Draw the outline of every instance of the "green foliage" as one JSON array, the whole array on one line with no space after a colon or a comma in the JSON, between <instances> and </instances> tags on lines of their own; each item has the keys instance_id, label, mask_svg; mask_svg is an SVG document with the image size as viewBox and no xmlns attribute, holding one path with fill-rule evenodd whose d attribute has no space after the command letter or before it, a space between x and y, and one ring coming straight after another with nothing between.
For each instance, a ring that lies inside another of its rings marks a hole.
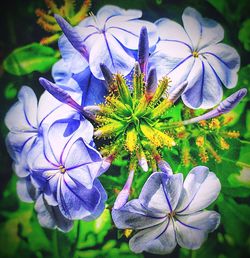
<instances>
[{"instance_id":1,"label":"green foliage","mask_svg":"<svg viewBox=\"0 0 250 258\"><path fill-rule=\"evenodd\" d=\"M239 40L243 43L244 47L247 51L250 51L250 19L247 19L242 25L242 27L239 32Z\"/></svg>"},{"instance_id":2,"label":"green foliage","mask_svg":"<svg viewBox=\"0 0 250 258\"><path fill-rule=\"evenodd\" d=\"M16 49L4 60L3 65L4 69L11 74L19 76L25 75L35 71L44 72L48 71L52 66L58 59L58 52L50 47L41 45L37 43L32 43L30 44Z\"/></svg>"},{"instance_id":3,"label":"green foliage","mask_svg":"<svg viewBox=\"0 0 250 258\"><path fill-rule=\"evenodd\" d=\"M239 204L234 200L232 198L228 198L224 197L220 202L218 202L219 211L221 215L222 223L223 226L226 232L232 239L232 244L237 244L243 246L245 245L245 242L249 236L250 223L249 219L250 213L250 207L244 204Z\"/></svg>"},{"instance_id":4,"label":"green foliage","mask_svg":"<svg viewBox=\"0 0 250 258\"><path fill-rule=\"evenodd\" d=\"M17 93L17 89L13 83L9 83L6 87L4 91L4 95L6 99L11 100L9 99L14 99L16 97Z\"/></svg>"}]
</instances>

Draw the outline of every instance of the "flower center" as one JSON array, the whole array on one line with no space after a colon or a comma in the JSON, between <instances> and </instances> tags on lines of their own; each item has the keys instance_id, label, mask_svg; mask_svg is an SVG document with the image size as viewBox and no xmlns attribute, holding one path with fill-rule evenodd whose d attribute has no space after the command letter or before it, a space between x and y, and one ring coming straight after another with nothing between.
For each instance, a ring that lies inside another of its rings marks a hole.
<instances>
[{"instance_id":1,"label":"flower center","mask_svg":"<svg viewBox=\"0 0 250 258\"><path fill-rule=\"evenodd\" d=\"M194 56L192 57L198 58L199 54L197 51L193 51L192 55Z\"/></svg>"},{"instance_id":2,"label":"flower center","mask_svg":"<svg viewBox=\"0 0 250 258\"><path fill-rule=\"evenodd\" d=\"M165 77L159 82L158 86L153 94L147 92L145 83L143 78L144 74L138 75L134 75L133 82L133 91L131 92L124 78L119 74L114 76L114 80L112 88L113 90L106 98L106 102L100 105L100 111L96 118L96 121L99 126L95 132L95 136L101 138L112 138L113 140L107 145L102 147L102 155L109 156L115 153L115 154L120 155L120 153L124 155L128 154L139 161L152 160L152 156L158 155L158 148L168 147L169 148L175 146L175 142L170 133L161 125L167 125L167 119L161 116L173 105L173 102L167 98L164 98L169 82L169 78Z\"/></svg>"},{"instance_id":3,"label":"flower center","mask_svg":"<svg viewBox=\"0 0 250 258\"><path fill-rule=\"evenodd\" d=\"M60 164L59 169L61 173L65 173L66 172L66 168L62 165L61 166Z\"/></svg>"},{"instance_id":4,"label":"flower center","mask_svg":"<svg viewBox=\"0 0 250 258\"><path fill-rule=\"evenodd\" d=\"M175 211L171 211L173 212L167 214L167 215L169 218L173 218L176 214Z\"/></svg>"}]
</instances>

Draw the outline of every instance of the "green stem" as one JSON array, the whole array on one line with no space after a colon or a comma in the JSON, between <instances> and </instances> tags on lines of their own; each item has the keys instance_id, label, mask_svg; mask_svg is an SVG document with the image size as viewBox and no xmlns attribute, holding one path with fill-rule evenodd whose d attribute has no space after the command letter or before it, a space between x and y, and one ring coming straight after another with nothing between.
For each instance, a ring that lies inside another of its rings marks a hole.
<instances>
[{"instance_id":1,"label":"green stem","mask_svg":"<svg viewBox=\"0 0 250 258\"><path fill-rule=\"evenodd\" d=\"M78 221L77 228L76 237L74 242L71 248L70 257L74 257L73 258L75 257L78 244L80 236L80 221Z\"/></svg>"},{"instance_id":2,"label":"green stem","mask_svg":"<svg viewBox=\"0 0 250 258\"><path fill-rule=\"evenodd\" d=\"M246 144L250 144L250 141L244 140L240 140L241 143Z\"/></svg>"},{"instance_id":3,"label":"green stem","mask_svg":"<svg viewBox=\"0 0 250 258\"><path fill-rule=\"evenodd\" d=\"M227 158L222 157L222 160L229 162L234 163L238 166L242 167L246 167L250 168L250 164L245 163L243 162L231 160Z\"/></svg>"},{"instance_id":4,"label":"green stem","mask_svg":"<svg viewBox=\"0 0 250 258\"><path fill-rule=\"evenodd\" d=\"M58 245L58 233L56 229L55 229L53 233L53 237L52 235L53 239L52 238L53 246L53 257L56 258L60 258L59 254Z\"/></svg>"},{"instance_id":5,"label":"green stem","mask_svg":"<svg viewBox=\"0 0 250 258\"><path fill-rule=\"evenodd\" d=\"M196 258L196 251L192 250L191 253L191 258Z\"/></svg>"}]
</instances>

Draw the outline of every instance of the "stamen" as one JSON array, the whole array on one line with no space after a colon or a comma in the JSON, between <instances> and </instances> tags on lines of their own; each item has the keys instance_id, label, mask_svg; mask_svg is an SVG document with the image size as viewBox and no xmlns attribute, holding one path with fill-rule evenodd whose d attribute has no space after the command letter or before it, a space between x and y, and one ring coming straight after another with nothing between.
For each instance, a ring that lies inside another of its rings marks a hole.
<instances>
[{"instance_id":1,"label":"stamen","mask_svg":"<svg viewBox=\"0 0 250 258\"><path fill-rule=\"evenodd\" d=\"M66 168L62 165L61 166L60 164L59 169L61 173L65 173L66 172Z\"/></svg>"},{"instance_id":2,"label":"stamen","mask_svg":"<svg viewBox=\"0 0 250 258\"><path fill-rule=\"evenodd\" d=\"M101 30L102 29L98 21L98 20L92 11L90 13L89 11L89 16L91 16L94 20L94 21L99 29Z\"/></svg>"},{"instance_id":3,"label":"stamen","mask_svg":"<svg viewBox=\"0 0 250 258\"><path fill-rule=\"evenodd\" d=\"M198 58L199 54L197 51L193 51L192 55L194 56L192 57Z\"/></svg>"}]
</instances>

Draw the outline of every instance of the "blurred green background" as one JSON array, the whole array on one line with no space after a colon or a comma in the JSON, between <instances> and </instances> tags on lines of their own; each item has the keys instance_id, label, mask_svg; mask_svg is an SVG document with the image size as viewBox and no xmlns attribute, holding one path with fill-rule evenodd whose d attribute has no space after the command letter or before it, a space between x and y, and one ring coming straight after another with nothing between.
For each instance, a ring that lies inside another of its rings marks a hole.
<instances>
[{"instance_id":1,"label":"blurred green background","mask_svg":"<svg viewBox=\"0 0 250 258\"><path fill-rule=\"evenodd\" d=\"M98 220L91 222L76 222L73 230L66 235L55 230L43 229L38 223L33 209L33 205L20 202L16 194L16 177L12 169L12 162L6 150L4 140L8 131L3 122L4 117L9 108L16 100L17 93L22 85L30 85L39 97L43 90L37 81L41 74L45 77L51 79L50 69L52 65L59 57L56 41L47 48L39 48L37 60L42 65L33 67L25 66L26 70L20 69L15 58L19 56L23 61L33 61L32 50L28 57L17 54L13 50L39 41L44 37L51 35L43 30L36 22L35 9L40 8L47 10L44 0L33 0L18 1L13 0L2 3L0 14L1 31L0 48L0 88L1 92L0 127L1 132L0 145L0 177L0 257L6 258L11 257L51 257L55 258L64 257L91 257L96 258L111 257L129 258L136 257L159 257L155 255L146 254L136 255L130 252L128 246L128 239L115 229L112 223L108 208ZM219 210L222 216L222 223L218 230L209 236L207 241L200 250L192 251L176 248L174 252L166 257L194 258L203 257L234 258L247 257L250 253L250 209L249 205L250 189L250 152L249 148L250 134L250 123L249 94L232 114L234 118L230 129L240 131L241 137L230 150L223 154L226 161L217 166L212 162L207 165L218 174L222 182L222 193L213 208ZM168 17L181 23L181 15L185 7L190 6L196 8L202 15L216 20L221 23L225 30L225 37L224 42L236 48L241 57L241 66L238 85L234 90L224 90L226 96L240 88L245 87L250 88L250 1L244 0L209 0L205 1L197 0L177 1L179 0L125 0L121 1L109 0L92 1L91 12L96 13L99 8L106 4L114 4L124 8L135 8L143 10L143 19L154 21L162 17ZM114 195L109 186L113 179L103 177L103 185L107 184L107 190L110 196ZM80 7L83 1L75 0L76 9ZM62 0L57 0L58 6L63 5ZM123 167L115 167L122 170L127 169ZM125 181L125 177L120 180Z\"/></svg>"}]
</instances>

